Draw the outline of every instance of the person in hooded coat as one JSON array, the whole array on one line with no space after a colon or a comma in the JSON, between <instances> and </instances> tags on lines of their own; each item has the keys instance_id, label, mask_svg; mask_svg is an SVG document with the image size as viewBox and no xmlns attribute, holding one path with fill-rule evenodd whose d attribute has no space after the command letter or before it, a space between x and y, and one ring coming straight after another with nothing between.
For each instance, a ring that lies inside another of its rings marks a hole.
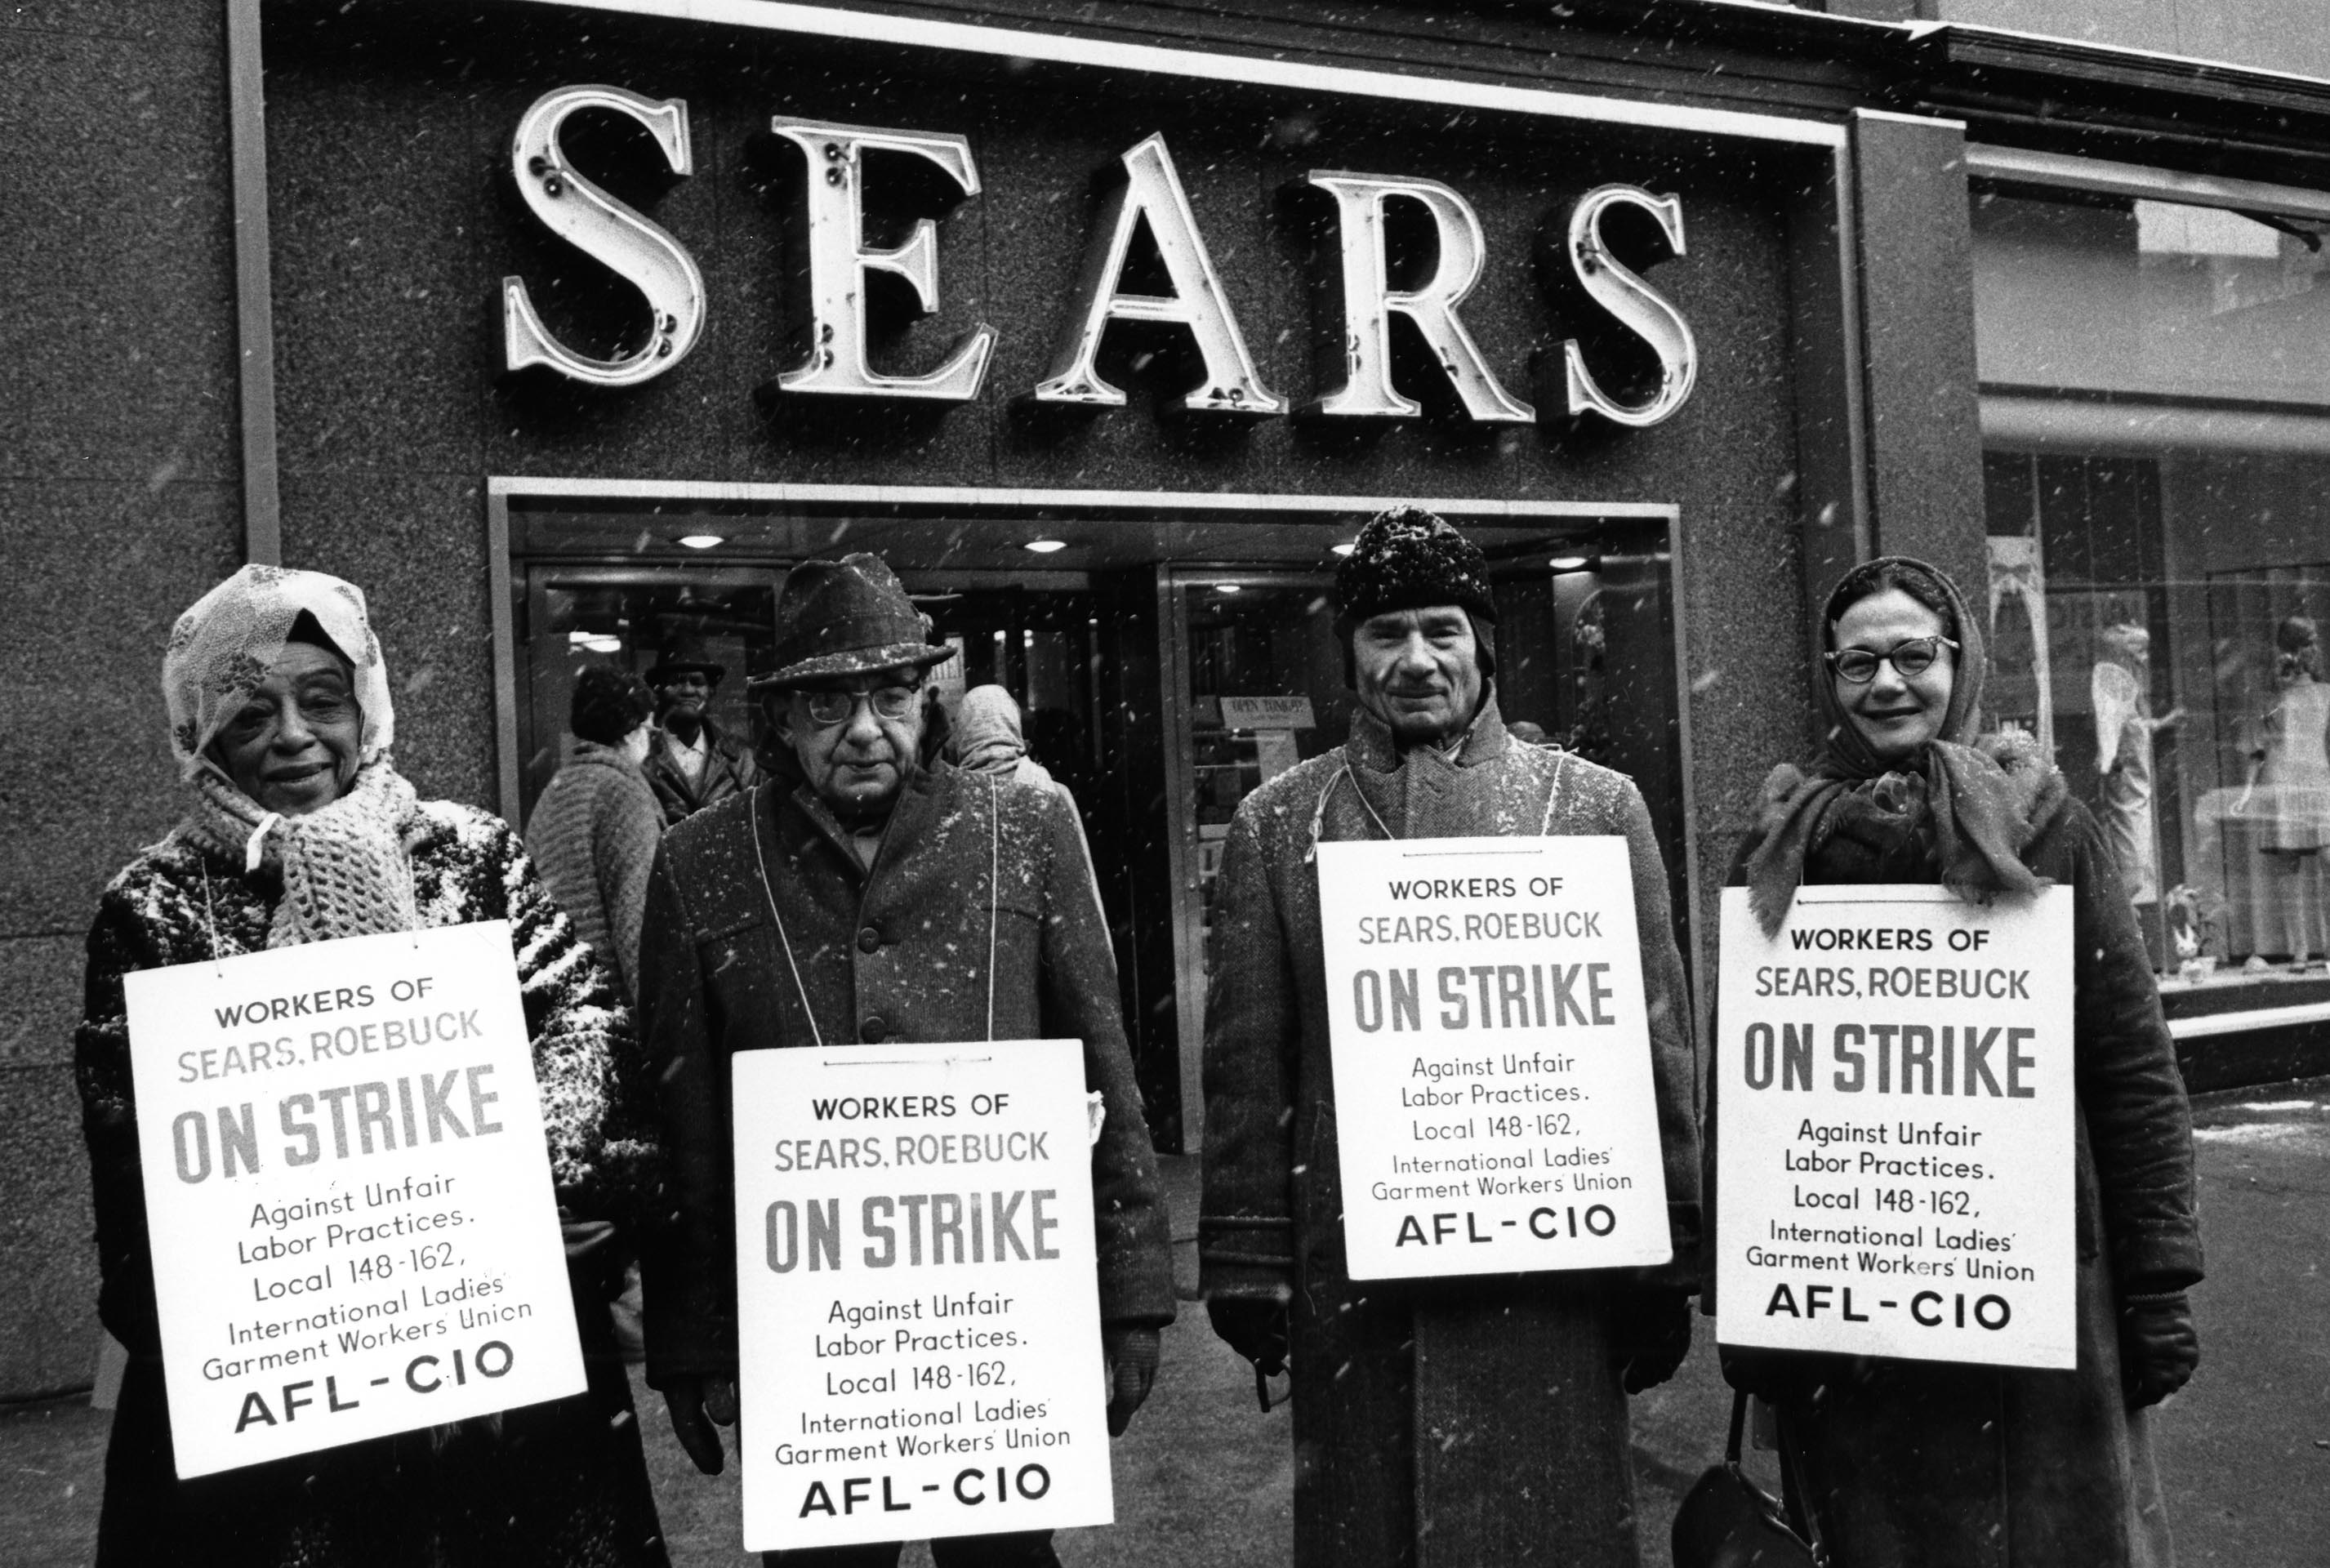
<instances>
[{"instance_id":1,"label":"person in hooded coat","mask_svg":"<svg viewBox=\"0 0 2330 1568\"><path fill-rule=\"evenodd\" d=\"M97 1221L102 1323L130 1355L110 1435L96 1554L99 1568L658 1568L667 1562L623 1365L614 1352L605 1300L615 1280L613 1226L657 1203L662 1167L629 1022L604 974L537 881L516 834L495 817L453 802L420 800L389 760L394 719L384 665L358 589L324 574L251 564L211 590L176 622L162 669L174 749L191 798L185 819L126 865L103 893L88 940L86 1008L74 1052ZM569 1265L588 1378L585 1393L456 1424L354 1443L183 1481L175 1474L142 1178L123 980L128 973L344 937L507 920L541 1095L554 1188L567 1225Z\"/></svg>"},{"instance_id":2,"label":"person in hooded coat","mask_svg":"<svg viewBox=\"0 0 2330 1568\"><path fill-rule=\"evenodd\" d=\"M1973 899L2055 884L2071 889L2073 902L2077 1368L2063 1372L1724 1347L1726 1377L1774 1407L1794 1490L1835 1563L1870 1568L2161 1568L2173 1561L2145 1411L2183 1385L2199 1362L2188 1289L2202 1279L2189 1106L2136 917L2098 826L2028 735L1978 735L1986 664L1980 626L1954 583L1921 562L1888 556L1847 572L1823 610L1830 655L1815 687L1827 740L1810 765L1776 767L1733 874L1766 931L1777 930L1800 884L1941 883ZM1704 1142L1711 1215L1719 1110L1710 1093Z\"/></svg>"},{"instance_id":3,"label":"person in hooded coat","mask_svg":"<svg viewBox=\"0 0 2330 1568\"><path fill-rule=\"evenodd\" d=\"M1228 831L1217 885L1205 1040L1206 1147L1199 1232L1200 1283L1217 1334L1264 1371L1292 1365L1296 1568L1541 1563L1629 1568L1639 1562L1626 1397L1670 1377L1688 1350L1698 1254L1697 1066L1663 864L1641 794L1625 777L1568 753L1514 742L1500 716L1494 689L1493 600L1482 552L1442 518L1406 506L1370 520L1337 573L1336 601L1359 703L1346 743L1265 783L1241 804ZM1622 836L1629 847L1673 1260L1656 1270L1557 1272L1425 1281L1354 1281L1348 1271L1315 842L1532 834Z\"/></svg>"}]
</instances>

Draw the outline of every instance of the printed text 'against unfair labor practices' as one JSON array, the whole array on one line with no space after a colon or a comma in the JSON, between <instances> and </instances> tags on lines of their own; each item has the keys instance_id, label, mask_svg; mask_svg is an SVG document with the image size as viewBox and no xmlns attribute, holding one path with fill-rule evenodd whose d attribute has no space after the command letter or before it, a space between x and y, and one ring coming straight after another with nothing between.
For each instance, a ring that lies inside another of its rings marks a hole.
<instances>
[{"instance_id":1,"label":"printed text 'against unfair labor practices'","mask_svg":"<svg viewBox=\"0 0 2330 1568\"><path fill-rule=\"evenodd\" d=\"M321 942L128 975L126 984L141 1157L176 1469L184 1478L578 1393L585 1386L535 1079L507 921Z\"/></svg>"}]
</instances>

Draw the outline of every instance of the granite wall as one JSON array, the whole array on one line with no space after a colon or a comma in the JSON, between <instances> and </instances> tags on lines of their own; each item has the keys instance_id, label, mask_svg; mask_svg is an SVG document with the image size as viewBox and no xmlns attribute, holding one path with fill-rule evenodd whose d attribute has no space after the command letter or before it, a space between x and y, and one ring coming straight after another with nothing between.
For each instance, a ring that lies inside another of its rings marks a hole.
<instances>
[{"instance_id":1,"label":"granite wall","mask_svg":"<svg viewBox=\"0 0 2330 1568\"><path fill-rule=\"evenodd\" d=\"M157 679L162 642L175 614L242 557L223 8L184 0L62 0L0 10L0 317L11 363L0 383L0 1137L11 1175L0 1193L0 1399L88 1384L99 1346L91 1217L71 1065L71 1032L80 1012L82 933L110 874L173 821L176 798Z\"/></svg>"}]
</instances>

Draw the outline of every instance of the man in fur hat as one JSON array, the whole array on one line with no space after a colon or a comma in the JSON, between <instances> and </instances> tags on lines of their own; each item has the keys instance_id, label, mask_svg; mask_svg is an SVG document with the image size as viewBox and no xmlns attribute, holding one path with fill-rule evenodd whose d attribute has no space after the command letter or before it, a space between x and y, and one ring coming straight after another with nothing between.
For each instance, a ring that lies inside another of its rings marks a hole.
<instances>
[{"instance_id":1,"label":"man in fur hat","mask_svg":"<svg viewBox=\"0 0 2330 1568\"><path fill-rule=\"evenodd\" d=\"M676 1433L701 1470L717 1474L725 1459L714 1422L733 1421L737 1360L728 1057L739 1051L817 1044L1075 1038L1084 1042L1085 1087L1101 1094L1105 1116L1092 1154L1100 1303L1113 1433L1121 1432L1146 1395L1157 1365L1160 1328L1175 1315L1166 1213L1122 1022L1113 951L1075 813L1053 790L922 761L925 672L948 657L882 559L865 553L796 566L780 595L777 669L753 683L775 732L764 784L691 817L667 835L649 883L639 1002L640 1028L661 1087L677 1222L649 1242L644 1261L649 1382L663 1392ZM1047 1533L967 1537L933 1544L942 1568L1056 1564ZM876 1547L783 1554L785 1563L867 1563Z\"/></svg>"},{"instance_id":2,"label":"man in fur hat","mask_svg":"<svg viewBox=\"0 0 2330 1568\"><path fill-rule=\"evenodd\" d=\"M1540 1562L1635 1568L1626 1395L1666 1380L1688 1350L1699 1224L1695 1058L1663 866L1643 799L1630 779L1568 753L1514 742L1496 707L1495 604L1481 550L1440 517L1406 506L1373 518L1337 572L1337 623L1358 707L1346 744L1268 781L1242 803L1228 833L1219 877L1205 1043L1206 1149L1199 1237L1201 1285L1216 1332L1264 1371L1292 1365L1296 1568ZM1629 843L1674 1261L1658 1269L1355 1283L1347 1269L1314 841L1528 834L1623 836Z\"/></svg>"},{"instance_id":3,"label":"man in fur hat","mask_svg":"<svg viewBox=\"0 0 2330 1568\"><path fill-rule=\"evenodd\" d=\"M747 746L724 732L707 713L713 694L726 672L724 665L707 656L700 647L683 639L668 647L645 677L656 694L656 726L642 770L670 826L713 804L748 790L759 780L759 770Z\"/></svg>"}]
</instances>

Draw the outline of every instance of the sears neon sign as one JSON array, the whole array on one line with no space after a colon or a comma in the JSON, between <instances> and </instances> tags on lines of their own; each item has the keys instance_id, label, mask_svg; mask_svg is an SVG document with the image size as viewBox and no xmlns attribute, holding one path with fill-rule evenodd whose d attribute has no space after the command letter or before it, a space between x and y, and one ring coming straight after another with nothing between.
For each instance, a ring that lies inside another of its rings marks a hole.
<instances>
[{"instance_id":1,"label":"sears neon sign","mask_svg":"<svg viewBox=\"0 0 2330 1568\"><path fill-rule=\"evenodd\" d=\"M1049 373L1027 393L1035 402L1108 409L1127 401L1097 368L1105 335L1116 322L1169 323L1190 334L1206 373L1179 401L1185 411L1237 417L1413 418L1422 408L1394 384L1390 322L1397 315L1415 326L1469 420L1492 424L1533 424L1538 411L1499 383L1465 326L1461 310L1488 265L1480 218L1459 192L1430 179L1313 169L1304 182L1333 201L1340 276L1341 379L1299 409L1261 378L1162 136L1152 135L1124 153L1061 316ZM910 373L876 368L868 351L867 275L884 271L904 280L926 315L940 302L935 221L922 219L895 248L870 248L866 241L864 160L870 152L922 158L970 199L980 194L980 175L965 137L777 117L769 128L805 158L810 352L776 382L781 394L969 401L983 390L998 335L984 323L965 333L933 366ZM512 142L511 170L527 207L547 228L636 288L652 313L652 331L641 345L615 358L590 357L560 342L541 320L522 277L503 279L505 365L513 371L536 367L588 386L634 387L676 369L701 339L710 304L699 269L679 240L577 172L559 144L562 127L582 109L611 110L645 128L677 176L694 172L687 106L603 85L573 85L545 94L522 117ZM1672 303L1611 252L1604 224L1621 209L1649 218L1673 257L1687 251L1681 200L1625 184L1605 184L1578 197L1568 214L1560 251L1579 295L1656 355L1656 386L1631 400L1605 390L1577 338L1564 341L1559 384L1566 412L1642 429L1671 418L1691 395L1699 354L1690 326ZM1387 212L1397 202L1419 207L1433 229L1439 260L1432 277L1412 288L1395 287L1388 249ZM1123 277L1136 231L1147 224L1171 292L1130 292Z\"/></svg>"}]
</instances>

